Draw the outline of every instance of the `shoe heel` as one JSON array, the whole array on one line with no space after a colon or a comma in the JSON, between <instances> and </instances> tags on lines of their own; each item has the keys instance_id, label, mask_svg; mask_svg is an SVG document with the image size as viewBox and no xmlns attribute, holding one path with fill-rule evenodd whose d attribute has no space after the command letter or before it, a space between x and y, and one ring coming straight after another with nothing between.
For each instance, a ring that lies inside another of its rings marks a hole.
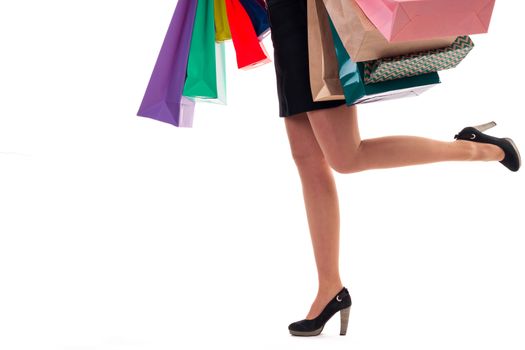
<instances>
[{"instance_id":1,"label":"shoe heel","mask_svg":"<svg viewBox=\"0 0 525 350\"><path fill-rule=\"evenodd\" d=\"M340 317L341 321L340 328L340 335L346 335L348 324L349 317L350 307L347 307L347 308L340 310Z\"/></svg>"},{"instance_id":2,"label":"shoe heel","mask_svg":"<svg viewBox=\"0 0 525 350\"><path fill-rule=\"evenodd\" d=\"M497 124L493 121L486 123L475 126L472 127L476 129L481 132L482 132L495 126Z\"/></svg>"}]
</instances>

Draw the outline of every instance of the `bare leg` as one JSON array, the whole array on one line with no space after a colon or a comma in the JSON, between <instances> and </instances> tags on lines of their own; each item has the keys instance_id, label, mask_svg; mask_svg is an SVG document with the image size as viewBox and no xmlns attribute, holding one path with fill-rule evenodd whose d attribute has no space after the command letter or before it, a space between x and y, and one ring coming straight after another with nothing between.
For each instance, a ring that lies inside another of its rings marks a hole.
<instances>
[{"instance_id":1,"label":"bare leg","mask_svg":"<svg viewBox=\"0 0 525 350\"><path fill-rule=\"evenodd\" d=\"M307 112L313 131L326 158L332 168L341 173L348 173L372 169L397 167L444 161L491 160L501 160L505 157L503 150L498 146L462 140L442 141L416 136L395 135L361 140L358 128L356 106L349 106L344 105L333 108L323 109Z\"/></svg>"},{"instance_id":2,"label":"bare leg","mask_svg":"<svg viewBox=\"0 0 525 350\"><path fill-rule=\"evenodd\" d=\"M308 319L315 318L329 301L342 287L339 271L339 207L336 187L331 167L340 172L349 172L375 168L382 168L417 164L447 160L493 160L502 159L502 150L497 147L482 147L490 146L467 141L444 142L415 136L389 136L361 141L358 128L355 107L340 106L333 108L314 111L284 118L292 154L300 176L309 228L317 267L319 287L316 297L306 317Z\"/></svg>"},{"instance_id":3,"label":"bare leg","mask_svg":"<svg viewBox=\"0 0 525 350\"><path fill-rule=\"evenodd\" d=\"M292 154L300 176L304 200L310 233L317 268L319 285L317 295L306 317L308 319L315 318L329 301L342 287L339 272L339 206L335 182L331 168L326 161L314 135L306 113L285 117L285 123Z\"/></svg>"}]
</instances>

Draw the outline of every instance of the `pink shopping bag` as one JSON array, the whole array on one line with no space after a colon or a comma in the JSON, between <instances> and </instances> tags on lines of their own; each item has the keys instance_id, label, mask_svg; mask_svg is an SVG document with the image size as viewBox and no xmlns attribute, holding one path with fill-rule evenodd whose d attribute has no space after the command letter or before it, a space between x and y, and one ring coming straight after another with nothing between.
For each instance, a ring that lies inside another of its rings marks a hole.
<instances>
[{"instance_id":1,"label":"pink shopping bag","mask_svg":"<svg viewBox=\"0 0 525 350\"><path fill-rule=\"evenodd\" d=\"M375 25L388 41L395 42L429 39L446 36L455 36L484 33L488 31L489 26L494 6L496 0L355 0L369 19Z\"/></svg>"}]
</instances>

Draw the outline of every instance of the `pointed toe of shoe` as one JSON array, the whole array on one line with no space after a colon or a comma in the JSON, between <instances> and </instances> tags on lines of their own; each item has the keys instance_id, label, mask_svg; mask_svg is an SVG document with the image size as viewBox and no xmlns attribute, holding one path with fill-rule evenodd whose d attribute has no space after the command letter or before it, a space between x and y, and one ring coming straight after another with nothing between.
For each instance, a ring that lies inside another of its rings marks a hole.
<instances>
[{"instance_id":1,"label":"pointed toe of shoe","mask_svg":"<svg viewBox=\"0 0 525 350\"><path fill-rule=\"evenodd\" d=\"M320 334L324 328L324 324L319 325L314 323L313 320L304 319L304 320L294 322L290 324L288 328L291 334L297 336L315 336Z\"/></svg>"},{"instance_id":2,"label":"pointed toe of shoe","mask_svg":"<svg viewBox=\"0 0 525 350\"><path fill-rule=\"evenodd\" d=\"M288 329L291 331L303 332L311 330L312 326L312 320L311 320L303 319L305 320L296 321L289 324Z\"/></svg>"}]
</instances>

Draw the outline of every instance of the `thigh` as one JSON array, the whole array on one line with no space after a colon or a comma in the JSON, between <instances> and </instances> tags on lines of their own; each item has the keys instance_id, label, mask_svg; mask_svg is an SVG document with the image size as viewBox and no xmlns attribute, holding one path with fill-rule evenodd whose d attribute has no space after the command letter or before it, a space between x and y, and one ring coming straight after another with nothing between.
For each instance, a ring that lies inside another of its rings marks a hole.
<instances>
[{"instance_id":1,"label":"thigh","mask_svg":"<svg viewBox=\"0 0 525 350\"><path fill-rule=\"evenodd\" d=\"M322 151L313 132L309 119L306 113L304 112L284 118L288 138L292 155L296 163L309 163L314 162L318 163L324 161L324 156Z\"/></svg>"},{"instance_id":2,"label":"thigh","mask_svg":"<svg viewBox=\"0 0 525 350\"><path fill-rule=\"evenodd\" d=\"M357 118L357 110L355 105L348 106L343 104L342 106L337 107L312 111L307 112L312 130L328 162L333 166L338 166L351 161L356 154L361 141Z\"/></svg>"}]
</instances>

